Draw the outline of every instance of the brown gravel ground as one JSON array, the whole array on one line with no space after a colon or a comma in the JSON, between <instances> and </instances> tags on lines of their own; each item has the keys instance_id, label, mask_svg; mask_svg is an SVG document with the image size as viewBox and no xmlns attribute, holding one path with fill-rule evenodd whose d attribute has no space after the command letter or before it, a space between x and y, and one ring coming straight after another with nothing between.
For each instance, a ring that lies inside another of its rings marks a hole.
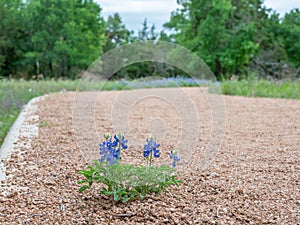
<instances>
[{"instance_id":1,"label":"brown gravel ground","mask_svg":"<svg viewBox=\"0 0 300 225\"><path fill-rule=\"evenodd\" d=\"M299 170L300 166L300 101L290 100L225 96L226 112L226 124L225 135L221 147L212 164L205 170L198 169L199 162L208 144L211 131L211 114L209 104L198 88L183 88L184 93L189 96L200 116L199 123L199 141L190 164L184 164L177 170L184 183L180 188L172 187L160 196L151 195L142 201L136 201L126 204L116 204L109 198L97 194L97 187L82 194L77 192L79 187L76 183L81 177L76 173L88 164L84 161L85 149L79 149L75 135L77 129L88 133L90 128L83 119L77 123L76 128L72 129L72 110L75 93L63 93L51 94L39 103L39 120L42 125L39 129L39 137L32 141L32 148L19 154L13 153L6 163L8 173L13 173L13 177L0 184L0 224L300 224ZM182 128L181 119L172 104L160 98L151 97L160 91L173 95L174 89L153 89L121 92L126 100L130 96L148 96L137 101L127 114L128 138L131 143L123 158L126 162L143 163L142 158L134 158L139 144L143 142L151 129L157 130L161 140L162 149L170 150L177 147ZM101 92L94 112L95 118L92 122L99 134L114 130L111 123L112 107L121 107L113 110L122 112L121 108L126 106L126 102L118 103L121 91ZM82 93L82 111L84 116L84 105L93 93ZM83 140L87 146L97 147L99 140L95 143L92 138ZM162 151L162 157L167 154Z\"/></svg>"}]
</instances>

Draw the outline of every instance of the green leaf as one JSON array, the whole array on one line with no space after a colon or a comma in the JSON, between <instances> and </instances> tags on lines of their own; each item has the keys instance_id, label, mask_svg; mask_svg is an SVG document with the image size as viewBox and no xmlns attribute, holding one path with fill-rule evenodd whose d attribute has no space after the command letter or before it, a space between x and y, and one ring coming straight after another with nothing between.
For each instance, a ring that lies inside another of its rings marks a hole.
<instances>
[{"instance_id":1,"label":"green leaf","mask_svg":"<svg viewBox=\"0 0 300 225\"><path fill-rule=\"evenodd\" d=\"M114 194L114 201L119 201L120 197L115 191Z\"/></svg>"},{"instance_id":2,"label":"green leaf","mask_svg":"<svg viewBox=\"0 0 300 225\"><path fill-rule=\"evenodd\" d=\"M123 197L122 200L123 203L125 203L129 201L130 199L130 197Z\"/></svg>"},{"instance_id":3,"label":"green leaf","mask_svg":"<svg viewBox=\"0 0 300 225\"><path fill-rule=\"evenodd\" d=\"M108 191L107 189L103 187L100 191L100 194L104 194L107 195Z\"/></svg>"},{"instance_id":4,"label":"green leaf","mask_svg":"<svg viewBox=\"0 0 300 225\"><path fill-rule=\"evenodd\" d=\"M77 184L81 184L89 182L88 180L80 180L82 181L78 181Z\"/></svg>"},{"instance_id":5,"label":"green leaf","mask_svg":"<svg viewBox=\"0 0 300 225\"><path fill-rule=\"evenodd\" d=\"M89 186L85 185L83 186L79 189L79 192L83 192L85 190L89 188Z\"/></svg>"},{"instance_id":6,"label":"green leaf","mask_svg":"<svg viewBox=\"0 0 300 225\"><path fill-rule=\"evenodd\" d=\"M140 199L142 200L146 197L144 195L140 194L139 195Z\"/></svg>"}]
</instances>

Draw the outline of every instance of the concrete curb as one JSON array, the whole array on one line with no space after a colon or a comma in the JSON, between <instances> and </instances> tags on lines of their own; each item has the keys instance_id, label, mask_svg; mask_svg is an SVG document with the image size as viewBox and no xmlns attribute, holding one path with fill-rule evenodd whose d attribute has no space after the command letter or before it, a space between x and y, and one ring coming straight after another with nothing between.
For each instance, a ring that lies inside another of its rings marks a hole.
<instances>
[{"instance_id":1,"label":"concrete curb","mask_svg":"<svg viewBox=\"0 0 300 225\"><path fill-rule=\"evenodd\" d=\"M28 104L24 108L21 112L11 128L4 141L0 149L0 181L6 179L7 177L5 172L6 170L5 166L3 162L9 160L10 156L13 151L20 151L20 147L27 149L31 147L31 139L38 136L38 117L37 113L38 106L35 104L45 97L43 96L40 97L37 97L30 100Z\"/></svg>"}]
</instances>

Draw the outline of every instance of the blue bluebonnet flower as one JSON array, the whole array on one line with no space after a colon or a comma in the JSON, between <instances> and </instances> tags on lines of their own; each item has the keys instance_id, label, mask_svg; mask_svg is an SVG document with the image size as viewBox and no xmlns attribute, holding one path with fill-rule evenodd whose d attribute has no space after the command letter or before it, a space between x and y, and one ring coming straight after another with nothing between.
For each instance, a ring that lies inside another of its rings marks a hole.
<instances>
[{"instance_id":1,"label":"blue bluebonnet flower","mask_svg":"<svg viewBox=\"0 0 300 225\"><path fill-rule=\"evenodd\" d=\"M117 134L119 135L114 135L115 142L114 144L118 145L119 143L122 149L126 149L129 147L126 145L128 142L129 141L125 139L123 134L121 133Z\"/></svg>"},{"instance_id":2,"label":"blue bluebonnet flower","mask_svg":"<svg viewBox=\"0 0 300 225\"><path fill-rule=\"evenodd\" d=\"M116 156L113 154L108 154L106 160L110 165L116 164L118 160L118 157L114 157Z\"/></svg>"},{"instance_id":3,"label":"blue bluebonnet flower","mask_svg":"<svg viewBox=\"0 0 300 225\"><path fill-rule=\"evenodd\" d=\"M114 140L112 140L112 137L108 134L104 134L106 141L102 142L100 145L100 153L101 159L100 157L99 162L107 162L110 164L114 164L119 160L121 160L121 155L120 157L121 151L122 149L126 149L128 146L124 145L129 141L127 140L125 140L124 136L121 134L116 135L114 136Z\"/></svg>"},{"instance_id":4,"label":"blue bluebonnet flower","mask_svg":"<svg viewBox=\"0 0 300 225\"><path fill-rule=\"evenodd\" d=\"M108 139L100 144L100 155L102 156L99 161L102 162L103 162L109 158L109 154L110 155L112 151L112 147L111 138Z\"/></svg>"},{"instance_id":5,"label":"blue bluebonnet flower","mask_svg":"<svg viewBox=\"0 0 300 225\"><path fill-rule=\"evenodd\" d=\"M178 75L180 76L166 78L162 78L144 79L139 79L133 82L125 81L127 80L123 80L116 82L117 86L122 85L123 87L123 85L130 89L135 88L139 88L160 87L166 87L187 86L197 86L201 85L202 86L206 86L212 83L210 80L207 80L201 79L197 77L188 77L182 76Z\"/></svg>"},{"instance_id":6,"label":"blue bluebonnet flower","mask_svg":"<svg viewBox=\"0 0 300 225\"><path fill-rule=\"evenodd\" d=\"M173 150L170 152L170 158L173 159L172 166L175 167L177 162L181 160L180 159L177 154L177 151Z\"/></svg>"},{"instance_id":7,"label":"blue bluebonnet flower","mask_svg":"<svg viewBox=\"0 0 300 225\"><path fill-rule=\"evenodd\" d=\"M146 138L147 144L144 145L144 157L152 156L152 152L153 154L153 156L157 158L160 157L160 153L158 149L156 148L160 147L160 144L157 144L154 138L147 138L147 140Z\"/></svg>"}]
</instances>

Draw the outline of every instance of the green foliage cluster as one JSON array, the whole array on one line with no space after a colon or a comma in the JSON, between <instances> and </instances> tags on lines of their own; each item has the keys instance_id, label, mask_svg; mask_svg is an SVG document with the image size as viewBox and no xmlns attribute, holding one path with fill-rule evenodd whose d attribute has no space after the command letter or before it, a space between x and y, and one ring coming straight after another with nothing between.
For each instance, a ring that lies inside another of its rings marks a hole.
<instances>
[{"instance_id":1,"label":"green foliage cluster","mask_svg":"<svg viewBox=\"0 0 300 225\"><path fill-rule=\"evenodd\" d=\"M239 81L237 80L227 80L220 83L220 85L223 94L229 95L233 95L253 97L264 97L279 98L292 99L296 99L300 100L300 80L292 81L277 81L279 80L268 81L264 79L258 79L250 78L248 79L244 79ZM213 85L210 89L211 92L214 92L214 88Z\"/></svg>"},{"instance_id":2,"label":"green foliage cluster","mask_svg":"<svg viewBox=\"0 0 300 225\"><path fill-rule=\"evenodd\" d=\"M75 0L30 0L26 1L18 0L0 0L0 76L6 76L10 75L27 78L31 78L33 75L43 77L64 77L73 78L81 71L85 69L101 54L105 39L105 24L103 19L100 14L101 10L100 6L92 1L88 0L81 1Z\"/></svg>"},{"instance_id":3,"label":"green foliage cluster","mask_svg":"<svg viewBox=\"0 0 300 225\"><path fill-rule=\"evenodd\" d=\"M160 194L163 190L164 192L168 186L173 185L178 186L182 181L176 179L177 175L174 169L168 166L143 166L141 165L135 166L131 164L123 164L118 161L116 164L109 165L104 162L101 163L96 160L93 166L88 166L88 170L82 170L78 172L86 178L78 182L78 184L83 184L88 183L88 185L84 185L78 190L81 192L91 187L95 183L100 183L106 186L100 190L100 194L108 195L113 197L114 201L128 202L137 199L143 199L147 194L152 193Z\"/></svg>"},{"instance_id":4,"label":"green foliage cluster","mask_svg":"<svg viewBox=\"0 0 300 225\"><path fill-rule=\"evenodd\" d=\"M262 0L176 0L179 6L177 10L171 13L170 20L163 25L167 31L157 32L154 25L149 26L146 18L137 34L127 29L118 13L112 15L105 21L101 15L101 7L92 0L26 0L0 0L0 76L8 76L28 78L40 77L53 78L76 78L96 59L103 53L121 45L128 44L138 41L154 40L171 41L188 48L206 62L219 80L223 77L228 78L233 75L244 76L255 74L260 77L284 78L288 75L295 77L300 76L300 9L295 9L288 13L282 18L274 11L265 7ZM113 78L135 79L153 74L167 77L179 75L184 75L184 73L171 66L155 62L141 62L129 66L116 73Z\"/></svg>"},{"instance_id":5,"label":"green foliage cluster","mask_svg":"<svg viewBox=\"0 0 300 225\"><path fill-rule=\"evenodd\" d=\"M277 13L263 6L263 0L178 0L177 2L181 7L172 13L170 21L165 24L165 27L174 31L170 38L179 44L187 47L203 59L213 71L218 78L224 77L228 78L233 75L252 74L254 71L257 75L264 76L268 75L277 78L281 78L288 73L295 75L299 67L300 57L300 12L298 8L287 13L282 20Z\"/></svg>"}]
</instances>

